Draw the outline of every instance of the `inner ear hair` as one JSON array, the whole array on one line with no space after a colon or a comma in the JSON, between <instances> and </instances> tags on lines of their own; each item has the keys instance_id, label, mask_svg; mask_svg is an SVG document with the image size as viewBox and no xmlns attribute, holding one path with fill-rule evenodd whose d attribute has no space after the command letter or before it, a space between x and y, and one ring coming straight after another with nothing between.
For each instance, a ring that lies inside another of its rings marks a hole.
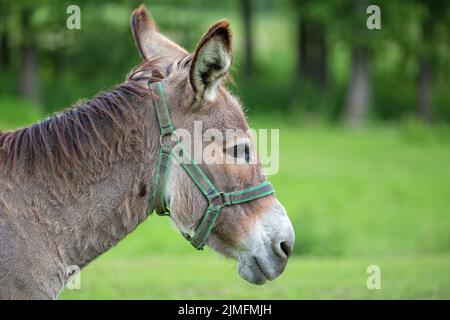
<instances>
[{"instance_id":1,"label":"inner ear hair","mask_svg":"<svg viewBox=\"0 0 450 320\"><path fill-rule=\"evenodd\" d=\"M221 21L212 26L202 39L196 50L191 67L190 77L191 83L196 93L197 100L214 100L217 88L221 80L227 73L231 65L232 58L231 51L231 33L229 29L229 23L226 21Z\"/></svg>"}]
</instances>

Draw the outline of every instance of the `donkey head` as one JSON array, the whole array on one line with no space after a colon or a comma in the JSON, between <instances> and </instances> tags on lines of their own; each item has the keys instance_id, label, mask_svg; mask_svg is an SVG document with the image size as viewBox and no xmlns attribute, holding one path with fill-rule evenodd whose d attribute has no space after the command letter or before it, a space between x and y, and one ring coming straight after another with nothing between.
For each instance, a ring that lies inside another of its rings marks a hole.
<instances>
[{"instance_id":1,"label":"donkey head","mask_svg":"<svg viewBox=\"0 0 450 320\"><path fill-rule=\"evenodd\" d=\"M220 191L229 192L243 189L261 184L265 179L261 166L255 153L254 140L239 101L221 84L226 78L232 62L232 40L228 21L219 21L209 29L200 41L194 53L190 53L161 34L143 6L131 15L131 26L140 55L147 61L157 61L162 72L161 81L165 89L165 96L173 122L178 134L182 139L183 147L191 151L192 156L209 178ZM282 205L273 194L252 201L230 206L224 207L207 239L207 245L224 255L238 260L238 269L241 276L251 283L262 284L267 280L272 280L281 274L293 249L294 241L294 233L292 225ZM188 175L179 164L174 163L171 167L165 199L175 225L183 232L190 233L196 230L207 206L206 199ZM146 73L144 67L140 72L138 67L138 72Z\"/></svg>"}]
</instances>

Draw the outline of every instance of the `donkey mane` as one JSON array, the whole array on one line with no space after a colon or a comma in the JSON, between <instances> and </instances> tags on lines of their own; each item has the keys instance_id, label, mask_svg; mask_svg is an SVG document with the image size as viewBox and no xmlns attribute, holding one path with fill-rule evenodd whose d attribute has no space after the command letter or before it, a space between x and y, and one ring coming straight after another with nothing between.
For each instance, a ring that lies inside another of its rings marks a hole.
<instances>
[{"instance_id":1,"label":"donkey mane","mask_svg":"<svg viewBox=\"0 0 450 320\"><path fill-rule=\"evenodd\" d=\"M0 132L0 171L14 171L20 159L23 168L29 173L39 173L48 168L61 173L65 172L83 171L82 162L88 159L99 160L105 150L122 154L132 143L138 122L137 112L130 102L133 98L142 100L151 96L151 91L143 87L129 77L127 82L117 86L110 91L101 93L89 100L79 102L67 109L29 127L7 132ZM147 62L142 65L146 69L155 69L155 65Z\"/></svg>"}]
</instances>

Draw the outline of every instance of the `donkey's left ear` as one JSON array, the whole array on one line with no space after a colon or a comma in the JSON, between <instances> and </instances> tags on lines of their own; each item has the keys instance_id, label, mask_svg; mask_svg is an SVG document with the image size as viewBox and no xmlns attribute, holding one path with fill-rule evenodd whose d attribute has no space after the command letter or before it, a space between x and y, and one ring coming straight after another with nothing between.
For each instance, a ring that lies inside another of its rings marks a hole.
<instances>
[{"instance_id":1,"label":"donkey's left ear","mask_svg":"<svg viewBox=\"0 0 450 320\"><path fill-rule=\"evenodd\" d=\"M231 43L231 33L228 21L220 21L213 25L203 37L198 46L195 52L191 66L190 73L190 81L196 93L196 101L204 100L211 101L215 99L217 88L221 80L227 73L231 65L232 58Z\"/></svg>"}]
</instances>

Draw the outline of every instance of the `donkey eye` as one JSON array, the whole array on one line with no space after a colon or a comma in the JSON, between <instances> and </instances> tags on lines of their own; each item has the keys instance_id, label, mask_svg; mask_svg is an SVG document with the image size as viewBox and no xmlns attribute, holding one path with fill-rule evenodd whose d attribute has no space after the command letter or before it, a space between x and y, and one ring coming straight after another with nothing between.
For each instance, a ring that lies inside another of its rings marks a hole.
<instances>
[{"instance_id":1,"label":"donkey eye","mask_svg":"<svg viewBox=\"0 0 450 320\"><path fill-rule=\"evenodd\" d=\"M249 146L246 144L237 144L227 149L226 152L231 156L235 158L241 158L245 157L245 161L248 162L249 162L250 158L249 150Z\"/></svg>"}]
</instances>

